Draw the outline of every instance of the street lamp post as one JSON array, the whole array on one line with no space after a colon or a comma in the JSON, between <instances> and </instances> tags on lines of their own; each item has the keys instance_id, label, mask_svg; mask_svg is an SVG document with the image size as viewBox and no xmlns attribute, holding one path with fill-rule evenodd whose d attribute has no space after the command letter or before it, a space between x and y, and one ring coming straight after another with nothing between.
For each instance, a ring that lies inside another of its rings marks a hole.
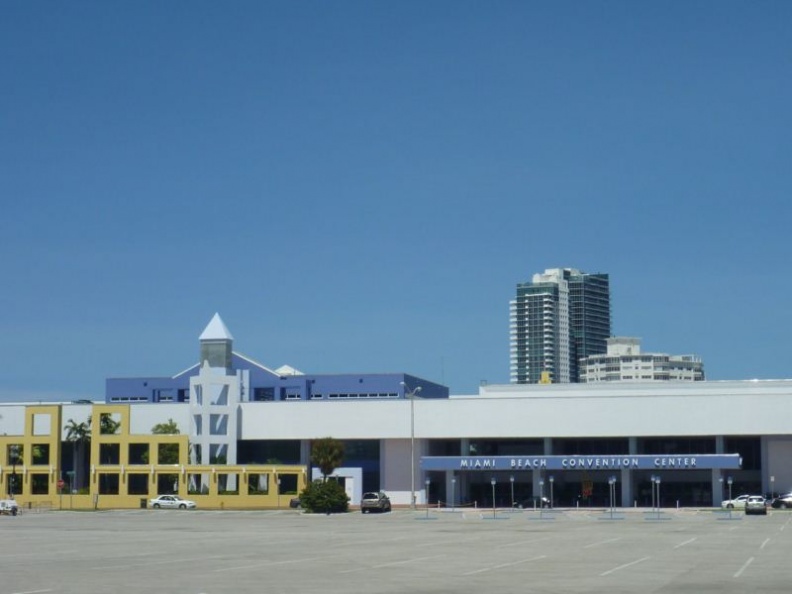
<instances>
[{"instance_id":1,"label":"street lamp post","mask_svg":"<svg viewBox=\"0 0 792 594\"><path fill-rule=\"evenodd\" d=\"M550 506L551 510L554 506L553 498L554 500L553 492L554 480L554 476L551 475L549 478L550 488Z\"/></svg>"},{"instance_id":2,"label":"street lamp post","mask_svg":"<svg viewBox=\"0 0 792 594\"><path fill-rule=\"evenodd\" d=\"M660 476L656 476L657 493L657 497L656 495L657 503L657 516L659 519L661 503L660 500L660 490L661 480Z\"/></svg>"},{"instance_id":3,"label":"street lamp post","mask_svg":"<svg viewBox=\"0 0 792 594\"><path fill-rule=\"evenodd\" d=\"M430 484L430 480L428 477L425 481L426 501L426 514L427 520L429 517L429 504Z\"/></svg>"},{"instance_id":4,"label":"street lamp post","mask_svg":"<svg viewBox=\"0 0 792 594\"><path fill-rule=\"evenodd\" d=\"M496 481L495 476L494 478L493 476L491 480L492 492L492 499L493 515L493 519L495 519L496 515L495 491Z\"/></svg>"},{"instance_id":5,"label":"street lamp post","mask_svg":"<svg viewBox=\"0 0 792 594\"><path fill-rule=\"evenodd\" d=\"M611 476L608 481L609 485L610 497L610 510L611 520L613 517L614 506L615 492L615 488L616 480L615 476Z\"/></svg>"},{"instance_id":6,"label":"street lamp post","mask_svg":"<svg viewBox=\"0 0 792 594\"><path fill-rule=\"evenodd\" d=\"M511 496L511 507L513 510L515 506L514 491L514 476L510 476Z\"/></svg>"},{"instance_id":7,"label":"street lamp post","mask_svg":"<svg viewBox=\"0 0 792 594\"><path fill-rule=\"evenodd\" d=\"M539 480L540 491L539 504L540 510L543 509L544 505L544 494L543 496L544 480L542 479Z\"/></svg>"},{"instance_id":8,"label":"street lamp post","mask_svg":"<svg viewBox=\"0 0 792 594\"><path fill-rule=\"evenodd\" d=\"M414 510L416 507L415 484L415 454L414 405L414 401L417 395L422 390L421 385L411 390L404 381L399 384L405 388L405 395L410 401L410 471L411 477L410 508Z\"/></svg>"},{"instance_id":9,"label":"street lamp post","mask_svg":"<svg viewBox=\"0 0 792 594\"><path fill-rule=\"evenodd\" d=\"M455 491L456 477L452 477L451 479L452 493L451 497L452 511L454 511L455 507Z\"/></svg>"}]
</instances>

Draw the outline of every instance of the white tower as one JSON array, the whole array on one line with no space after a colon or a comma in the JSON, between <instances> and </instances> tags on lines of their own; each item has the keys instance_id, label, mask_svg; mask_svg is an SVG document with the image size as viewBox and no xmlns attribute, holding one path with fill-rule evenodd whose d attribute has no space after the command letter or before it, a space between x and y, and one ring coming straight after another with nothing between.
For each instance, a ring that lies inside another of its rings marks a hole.
<instances>
[{"instance_id":1,"label":"white tower","mask_svg":"<svg viewBox=\"0 0 792 594\"><path fill-rule=\"evenodd\" d=\"M236 464L239 429L239 405L249 388L249 373L244 370L234 371L232 367L232 336L217 312L200 336L200 367L198 375L190 378L190 460L191 464L212 465ZM209 479L203 476L201 490ZM236 485L225 485L226 489L233 489ZM190 486L197 489L197 485Z\"/></svg>"}]
</instances>

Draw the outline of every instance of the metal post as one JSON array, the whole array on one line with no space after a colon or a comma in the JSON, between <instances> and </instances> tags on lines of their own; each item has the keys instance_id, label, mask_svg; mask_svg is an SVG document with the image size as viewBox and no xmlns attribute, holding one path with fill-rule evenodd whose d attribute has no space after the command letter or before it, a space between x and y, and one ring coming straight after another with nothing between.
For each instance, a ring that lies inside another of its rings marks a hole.
<instances>
[{"instance_id":1,"label":"metal post","mask_svg":"<svg viewBox=\"0 0 792 594\"><path fill-rule=\"evenodd\" d=\"M513 510L515 506L514 489L514 476L510 476L511 496L511 507Z\"/></svg>"},{"instance_id":2,"label":"metal post","mask_svg":"<svg viewBox=\"0 0 792 594\"><path fill-rule=\"evenodd\" d=\"M610 509L610 516L613 520L613 509L614 487L614 483L615 479L612 475L608 480L609 487Z\"/></svg>"},{"instance_id":3,"label":"metal post","mask_svg":"<svg viewBox=\"0 0 792 594\"><path fill-rule=\"evenodd\" d=\"M652 474L650 478L651 482L651 496L652 500L651 507L654 512L655 508L655 483L656 477Z\"/></svg>"},{"instance_id":4,"label":"metal post","mask_svg":"<svg viewBox=\"0 0 792 594\"><path fill-rule=\"evenodd\" d=\"M554 506L553 485L554 487L554 476L551 475L549 478L550 488L550 508L552 509Z\"/></svg>"},{"instance_id":5,"label":"metal post","mask_svg":"<svg viewBox=\"0 0 792 594\"><path fill-rule=\"evenodd\" d=\"M544 508L544 504L543 501L544 497L543 494L544 480L540 478L539 482L540 490L540 495L538 503L539 503L540 511Z\"/></svg>"},{"instance_id":6,"label":"metal post","mask_svg":"<svg viewBox=\"0 0 792 594\"><path fill-rule=\"evenodd\" d=\"M429 505L430 483L430 479L427 478L425 481L426 501L426 517L428 520L429 516Z\"/></svg>"},{"instance_id":7,"label":"metal post","mask_svg":"<svg viewBox=\"0 0 792 594\"><path fill-rule=\"evenodd\" d=\"M411 391L405 382L399 382L405 389L405 396L410 399L410 468L411 480L410 503L410 509L416 510L415 477L415 446L414 401L417 394L422 390L420 385Z\"/></svg>"},{"instance_id":8,"label":"metal post","mask_svg":"<svg viewBox=\"0 0 792 594\"><path fill-rule=\"evenodd\" d=\"M656 478L657 492L657 516L659 520L660 512L660 489L661 479L659 476Z\"/></svg>"},{"instance_id":9,"label":"metal post","mask_svg":"<svg viewBox=\"0 0 792 594\"><path fill-rule=\"evenodd\" d=\"M451 499L452 507L452 511L454 511L455 505L455 491L456 477L452 477L451 481L452 487L452 494Z\"/></svg>"},{"instance_id":10,"label":"metal post","mask_svg":"<svg viewBox=\"0 0 792 594\"><path fill-rule=\"evenodd\" d=\"M493 515L493 519L495 519L496 515L495 494L495 490L496 480L493 476L491 480L492 492L492 499Z\"/></svg>"},{"instance_id":11,"label":"metal post","mask_svg":"<svg viewBox=\"0 0 792 594\"><path fill-rule=\"evenodd\" d=\"M727 479L728 488L729 492L729 498L728 498L731 503L732 499L732 488L733 480L731 476L730 475ZM732 507L729 507L729 515L731 519L731 517Z\"/></svg>"}]
</instances>

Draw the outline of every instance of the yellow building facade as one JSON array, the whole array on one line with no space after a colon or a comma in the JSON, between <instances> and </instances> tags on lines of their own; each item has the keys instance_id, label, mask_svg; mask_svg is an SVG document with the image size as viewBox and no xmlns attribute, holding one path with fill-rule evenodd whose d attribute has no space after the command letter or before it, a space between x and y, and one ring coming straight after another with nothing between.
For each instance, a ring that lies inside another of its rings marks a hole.
<instances>
[{"instance_id":1,"label":"yellow building facade","mask_svg":"<svg viewBox=\"0 0 792 594\"><path fill-rule=\"evenodd\" d=\"M306 467L293 465L261 465L189 464L190 443L187 434L131 434L130 429L130 405L94 404L91 410L91 431L85 440L69 442L63 440L63 414L61 405L31 405L25 407L24 435L0 435L0 491L3 498L13 497L23 509L112 509L145 507L148 500L162 494L174 494L194 501L201 509L260 509L288 507L289 501L305 487L307 480ZM72 458L87 461L67 470L61 467L65 448L72 448Z\"/></svg>"}]
</instances>

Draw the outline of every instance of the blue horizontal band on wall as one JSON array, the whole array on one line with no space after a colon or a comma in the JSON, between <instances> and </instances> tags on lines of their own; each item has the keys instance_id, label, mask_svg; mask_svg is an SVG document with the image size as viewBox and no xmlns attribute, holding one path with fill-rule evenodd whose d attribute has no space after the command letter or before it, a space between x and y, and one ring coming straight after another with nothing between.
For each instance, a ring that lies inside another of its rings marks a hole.
<instances>
[{"instance_id":1,"label":"blue horizontal band on wall","mask_svg":"<svg viewBox=\"0 0 792 594\"><path fill-rule=\"evenodd\" d=\"M739 454L678 454L673 456L667 455L617 455L595 456L461 456L422 457L420 463L422 469L426 471L445 470L474 471L519 471L552 470L556 471L571 470L588 470L586 471L631 469L638 470L691 470L738 469L742 466Z\"/></svg>"}]
</instances>

